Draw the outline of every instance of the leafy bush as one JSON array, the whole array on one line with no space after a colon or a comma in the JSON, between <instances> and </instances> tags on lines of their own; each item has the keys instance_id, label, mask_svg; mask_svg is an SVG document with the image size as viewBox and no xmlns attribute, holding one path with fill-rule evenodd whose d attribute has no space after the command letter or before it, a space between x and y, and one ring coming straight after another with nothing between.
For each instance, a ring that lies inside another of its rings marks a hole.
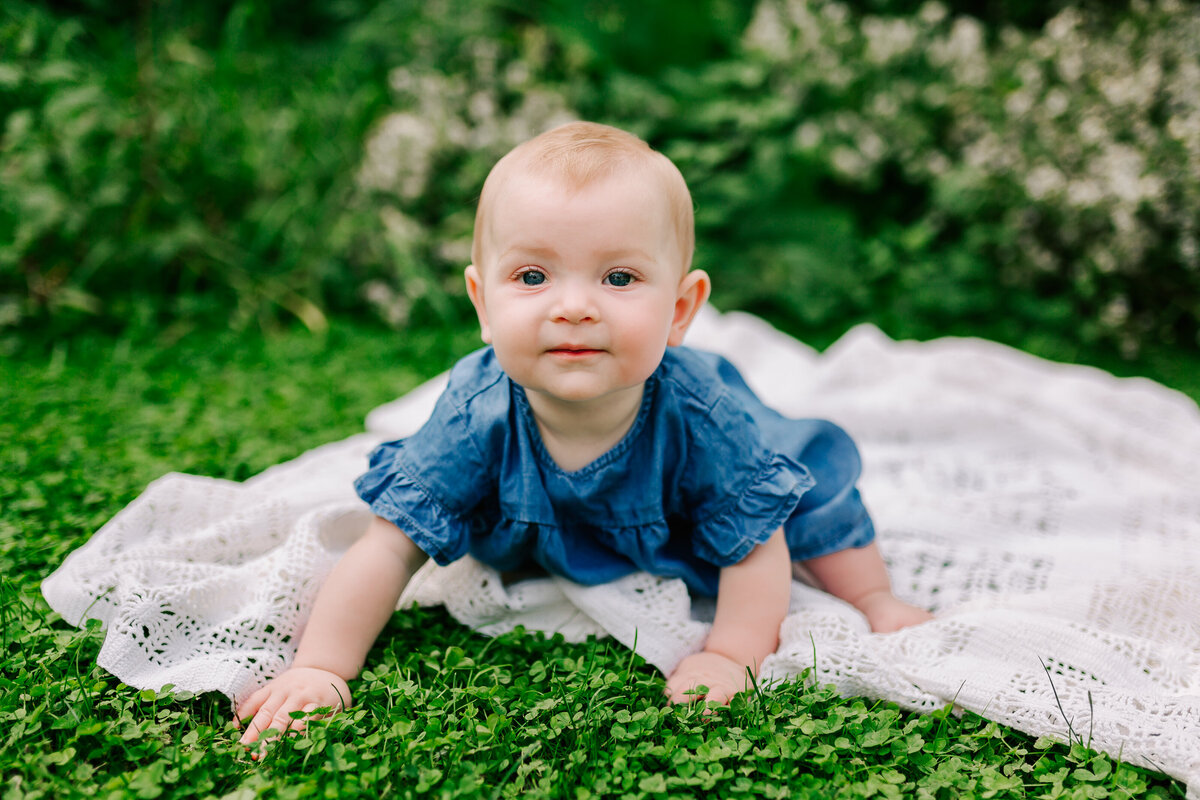
<instances>
[{"instance_id":1,"label":"leafy bush","mask_svg":"<svg viewBox=\"0 0 1200 800\"><path fill-rule=\"evenodd\" d=\"M991 37L977 21L929 1L910 16L858 16L832 0L762 0L740 45L729 56L699 67L669 67L654 76L614 69L601 40L535 25L523 29L525 50L490 43L484 61L451 76L434 63L410 64L392 74L397 107L368 142L365 174L388 177L359 182L386 217L398 267L393 282L374 285L372 294L396 321L412 297L427 294L427 282L403 269L441 276L446 291L458 293L458 272L465 261L472 199L488 165L520 138L570 113L617 124L640 133L675 160L690 182L698 208L698 264L713 273L718 304L754 310L801 333L837 329L856 319L872 318L900 336L974 331L1025 342L1033 330L1058 339L1115 343L1131 356L1144 340L1193 341L1200 326L1200 290L1195 227L1200 214L1199 80L1200 62L1194 49L1200 18L1195 6L1134 4L1115 27L1104 17L1067 8L1034 34L1006 25ZM431 169L434 163L466 166L447 173ZM441 211L430 221L430 198Z\"/></svg>"},{"instance_id":2,"label":"leafy bush","mask_svg":"<svg viewBox=\"0 0 1200 800\"><path fill-rule=\"evenodd\" d=\"M11 4L0 18L0 115L4 133L0 148L0 294L7 295L3 314L9 318L72 309L122 318L165 302L167 315L193 313L198 299L238 320L281 306L316 328L324 319L316 304L323 282L335 282L352 247L343 208L360 138L384 98L377 82L359 80L374 67L349 65L335 70L306 63L301 45L272 51L250 36L252 6L238 5L224 19L211 50L192 42L203 31L184 26L157 32L147 11L138 21L89 32L79 19L62 19L33 5ZM289 70L273 75L287 56Z\"/></svg>"},{"instance_id":3,"label":"leafy bush","mask_svg":"<svg viewBox=\"0 0 1200 800\"><path fill-rule=\"evenodd\" d=\"M956 303L997 313L1040 314L1043 320L1067 327L1077 319L1083 339L1115 338L1131 354L1144 338L1194 340L1200 321L1200 191L1200 58L1194 45L1200 32L1200 12L1181 3L1135 4L1114 30L1100 25L1096 17L1067 8L1034 35L1005 27L995 45L988 48L984 29L970 17L950 18L940 4L927 2L913 18L852 17L839 2L764 0L746 36L747 49L760 71L752 90L764 109L790 97L785 114L771 127L788 163L809 159L867 209L855 213L871 237L865 249L865 276L897 289L893 297L933 281L932 298L951 314ZM1048 301L1024 310L997 306L994 286Z\"/></svg>"},{"instance_id":4,"label":"leafy bush","mask_svg":"<svg viewBox=\"0 0 1200 800\"><path fill-rule=\"evenodd\" d=\"M230 5L154 3L131 23L92 0L78 0L71 13L12 2L0 14L0 325L50 310L62 321L81 311L113 318L191 315L210 309L240 322L286 311L319 328L323 309L370 309L395 326L428 318L467 319L461 284L477 194L488 167L513 144L559 121L582 116L630 128L674 158L690 182L698 208L698 264L713 273L720 306L748 308L817 341L860 319L872 319L897 336L971 331L1029 344L1031 335L1118 345L1130 356L1148 341L1194 342L1200 326L1200 180L1200 11L1195 3L1050 4L889 0L763 0L752 7L724 0L664 5L647 17L632 0L579 4L542 0L522 8L483 3L465 15L452 0L360 0L330 5L248 0ZM645 53L659 26L671 27L679 46ZM984 14L985 27L962 10Z\"/></svg>"}]
</instances>

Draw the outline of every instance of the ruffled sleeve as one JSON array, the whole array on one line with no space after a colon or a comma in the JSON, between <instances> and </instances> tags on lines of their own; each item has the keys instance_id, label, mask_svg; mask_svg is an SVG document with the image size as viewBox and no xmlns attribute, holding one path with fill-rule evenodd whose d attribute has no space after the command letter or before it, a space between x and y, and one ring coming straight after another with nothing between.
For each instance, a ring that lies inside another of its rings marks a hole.
<instances>
[{"instance_id":1,"label":"ruffled sleeve","mask_svg":"<svg viewBox=\"0 0 1200 800\"><path fill-rule=\"evenodd\" d=\"M675 511L691 521L691 548L696 557L720 568L739 562L783 525L816 482L808 468L767 442L739 392L731 391L731 386L745 386L731 365L722 359L680 348L672 356L665 378L671 385L683 448L674 459L679 503Z\"/></svg>"},{"instance_id":2,"label":"ruffled sleeve","mask_svg":"<svg viewBox=\"0 0 1200 800\"><path fill-rule=\"evenodd\" d=\"M693 548L698 557L719 567L729 566L742 560L758 545L764 542L783 525L799 504L802 497L816 483L806 467L781 454L764 454L764 460L756 467L747 465L751 479L730 497L724 505L694 521ZM704 508L705 512L717 504L711 503Z\"/></svg>"},{"instance_id":3,"label":"ruffled sleeve","mask_svg":"<svg viewBox=\"0 0 1200 800\"><path fill-rule=\"evenodd\" d=\"M472 537L491 525L498 479L495 453L503 450L506 432L509 397L507 384L488 348L464 359L452 369L448 386L439 399L428 422L413 436L379 445L369 456L369 469L355 481L355 489L375 514L394 523L437 563L444 566L468 553Z\"/></svg>"}]
</instances>

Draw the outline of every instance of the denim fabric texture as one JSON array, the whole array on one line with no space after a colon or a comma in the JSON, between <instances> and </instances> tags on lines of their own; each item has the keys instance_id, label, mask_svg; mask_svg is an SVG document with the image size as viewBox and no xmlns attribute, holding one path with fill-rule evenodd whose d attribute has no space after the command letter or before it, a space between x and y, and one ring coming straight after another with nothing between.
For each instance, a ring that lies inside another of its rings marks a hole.
<instances>
[{"instance_id":1,"label":"denim fabric texture","mask_svg":"<svg viewBox=\"0 0 1200 800\"><path fill-rule=\"evenodd\" d=\"M637 419L620 443L581 470L565 472L546 453L523 389L505 376L489 347L463 358L455 367L429 421L413 436L380 445L370 456L370 469L356 481L356 490L376 514L395 523L440 565L469 554L501 571L524 570L534 564L585 585L609 582L637 570L682 579L694 594L716 595L720 567L735 564L782 525L793 560L802 560L870 543L875 532L855 486L861 466L857 449L845 431L824 420L786 418L762 404L727 359L685 347L670 347L646 385Z\"/></svg>"}]
</instances>

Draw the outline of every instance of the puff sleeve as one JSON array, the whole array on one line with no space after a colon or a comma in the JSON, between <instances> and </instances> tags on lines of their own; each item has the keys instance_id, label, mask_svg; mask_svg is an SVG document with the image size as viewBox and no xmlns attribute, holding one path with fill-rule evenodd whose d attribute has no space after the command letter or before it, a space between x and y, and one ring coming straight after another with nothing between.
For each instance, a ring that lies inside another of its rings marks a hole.
<instances>
[{"instance_id":1,"label":"puff sleeve","mask_svg":"<svg viewBox=\"0 0 1200 800\"><path fill-rule=\"evenodd\" d=\"M696 557L720 568L738 563L786 522L816 482L806 466L767 444L742 397L730 388L730 382L742 383L731 364L712 355L680 352L667 379L673 384L674 412L685 448L672 461L678 465L674 483L679 491L678 513L691 521L692 549Z\"/></svg>"},{"instance_id":2,"label":"puff sleeve","mask_svg":"<svg viewBox=\"0 0 1200 800\"><path fill-rule=\"evenodd\" d=\"M469 552L472 538L494 525L498 459L487 454L503 447L510 403L507 382L488 348L464 358L451 371L449 382L425 425L410 437L381 444L370 454L368 470L355 481L355 489L375 514L394 523L441 566L456 560Z\"/></svg>"}]
</instances>

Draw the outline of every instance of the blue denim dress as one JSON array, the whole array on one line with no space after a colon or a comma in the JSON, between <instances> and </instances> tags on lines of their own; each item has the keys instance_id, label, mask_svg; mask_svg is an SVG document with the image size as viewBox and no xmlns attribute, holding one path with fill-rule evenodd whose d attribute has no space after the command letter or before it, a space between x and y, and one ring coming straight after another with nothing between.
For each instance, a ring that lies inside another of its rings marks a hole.
<instances>
[{"instance_id":1,"label":"blue denim dress","mask_svg":"<svg viewBox=\"0 0 1200 800\"><path fill-rule=\"evenodd\" d=\"M645 386L639 414L624 439L592 463L572 473L560 469L544 448L524 390L505 375L489 347L465 357L455 367L429 421L413 436L380 445L370 456L370 469L356 481L356 490L376 514L396 524L437 563L445 565L468 553L501 571L525 569L535 565L585 585L609 582L637 570L682 579L694 593L716 596L720 568L738 562L782 525L794 561L869 544L875 532L855 486L861 465L856 446L841 429L826 421L789 419L762 405L727 359L684 347L670 347Z\"/></svg>"}]
</instances>

